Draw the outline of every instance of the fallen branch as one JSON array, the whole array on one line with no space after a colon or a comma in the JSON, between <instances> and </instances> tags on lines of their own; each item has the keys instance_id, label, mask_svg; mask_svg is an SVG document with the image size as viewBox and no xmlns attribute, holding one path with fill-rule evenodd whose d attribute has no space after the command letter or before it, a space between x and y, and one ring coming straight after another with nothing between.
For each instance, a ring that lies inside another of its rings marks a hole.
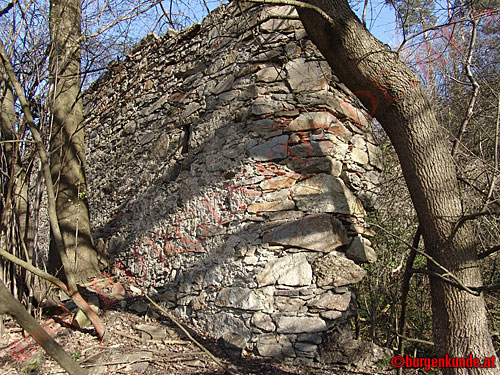
<instances>
[{"instance_id":1,"label":"fallen branch","mask_svg":"<svg viewBox=\"0 0 500 375\"><path fill-rule=\"evenodd\" d=\"M426 345L433 346L435 345L434 342L420 339L410 338L406 336L396 333L397 336L407 341L419 343Z\"/></svg>"},{"instance_id":2,"label":"fallen branch","mask_svg":"<svg viewBox=\"0 0 500 375\"><path fill-rule=\"evenodd\" d=\"M192 336L182 324L167 310L153 301L150 297L145 294L143 295L149 300L151 304L161 311L164 315L168 317L175 325L179 327L184 334L196 345L214 361L218 365L225 371L231 374L237 375L225 365L216 357L205 347L195 339Z\"/></svg>"},{"instance_id":3,"label":"fallen branch","mask_svg":"<svg viewBox=\"0 0 500 375\"><path fill-rule=\"evenodd\" d=\"M0 248L0 256L25 269L39 277L55 285L67 295L87 317L93 324L100 339L104 336L104 327L100 319L77 290L73 290L57 278L53 276L25 261L18 258L12 254Z\"/></svg>"},{"instance_id":4,"label":"fallen branch","mask_svg":"<svg viewBox=\"0 0 500 375\"><path fill-rule=\"evenodd\" d=\"M14 297L5 286L1 280L0 283L0 314L10 314L33 338L57 363L71 375L88 375L87 371L79 366L47 332L44 328L39 325L36 321Z\"/></svg>"}]
</instances>

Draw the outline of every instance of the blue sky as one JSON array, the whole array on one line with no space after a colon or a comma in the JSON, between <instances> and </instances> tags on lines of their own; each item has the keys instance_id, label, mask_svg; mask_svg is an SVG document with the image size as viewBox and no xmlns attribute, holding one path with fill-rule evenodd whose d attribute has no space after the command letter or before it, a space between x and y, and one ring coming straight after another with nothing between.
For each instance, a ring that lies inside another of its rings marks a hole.
<instances>
[{"instance_id":1,"label":"blue sky","mask_svg":"<svg viewBox=\"0 0 500 375\"><path fill-rule=\"evenodd\" d=\"M371 0L367 9L367 27L373 35L383 42L392 46L396 45L400 42L397 37L396 22L393 8L385 4L384 0ZM354 0L350 2L352 7L360 19L362 18L362 12L364 1ZM207 1L207 3L210 9L216 8L219 3L217 0ZM193 10L199 7L203 14L204 13L200 6L200 2L198 0L194 0L195 6Z\"/></svg>"},{"instance_id":2,"label":"blue sky","mask_svg":"<svg viewBox=\"0 0 500 375\"><path fill-rule=\"evenodd\" d=\"M367 10L367 27L372 34L378 39L392 47L399 44L400 41L398 37L397 26L396 24L394 11L392 7L385 4L383 0L374 0L369 3ZM357 5L350 4L360 19L362 18L362 10L363 4Z\"/></svg>"}]
</instances>

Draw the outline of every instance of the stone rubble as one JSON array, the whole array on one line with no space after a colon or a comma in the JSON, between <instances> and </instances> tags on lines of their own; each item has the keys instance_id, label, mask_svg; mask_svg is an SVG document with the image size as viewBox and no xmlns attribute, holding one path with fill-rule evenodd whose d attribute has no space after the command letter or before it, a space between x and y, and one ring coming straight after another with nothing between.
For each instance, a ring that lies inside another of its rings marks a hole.
<instances>
[{"instance_id":1,"label":"stone rubble","mask_svg":"<svg viewBox=\"0 0 500 375\"><path fill-rule=\"evenodd\" d=\"M292 7L258 7L234 2L216 9L202 22L180 32L145 38L123 62L109 64L107 73L85 92L88 180L94 234L104 242L116 272L126 276L181 317L188 320L233 348L261 355L293 358L306 361L319 360L325 336L330 329L348 329L347 319L355 313L354 285L367 274L357 263L376 261L376 254L365 237L372 235L364 219L376 196L377 177L381 166L380 152L369 133L370 116L335 77L296 19L264 19L271 14L296 14ZM140 306L136 306L136 313L144 313ZM143 331L155 337L146 326Z\"/></svg>"}]
</instances>

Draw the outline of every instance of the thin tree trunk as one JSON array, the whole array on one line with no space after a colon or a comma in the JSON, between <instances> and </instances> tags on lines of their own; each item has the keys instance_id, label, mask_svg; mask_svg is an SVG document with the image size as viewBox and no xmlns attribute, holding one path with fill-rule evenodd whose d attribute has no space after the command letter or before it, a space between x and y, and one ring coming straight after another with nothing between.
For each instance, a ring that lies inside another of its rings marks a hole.
<instances>
[{"instance_id":1,"label":"thin tree trunk","mask_svg":"<svg viewBox=\"0 0 500 375\"><path fill-rule=\"evenodd\" d=\"M97 254L91 234L86 186L83 118L82 111L80 72L80 50L79 43L81 31L80 21L81 5L80 0L52 0L50 10L50 30L51 40L50 71L53 90L51 94L53 123L51 143L51 174L57 190L56 209L69 264L64 264L64 272L73 276L78 283L98 274L99 270ZM52 245L49 257L49 269L54 272L60 269L61 263L59 254Z\"/></svg>"},{"instance_id":2,"label":"thin tree trunk","mask_svg":"<svg viewBox=\"0 0 500 375\"><path fill-rule=\"evenodd\" d=\"M455 168L450 153L449 146L429 102L415 74L401 61L396 53L391 51L369 33L352 11L346 0L311 0L306 2L319 7L330 17L329 21L315 10L298 8L300 17L310 38L319 48L338 77L352 90L384 127L398 154L404 176L421 225L426 251L443 266L453 273L467 286L480 287L482 282L476 254L477 242L469 225L465 225L453 236L455 224L463 214ZM430 281L432 297L433 323L433 336L440 355L447 354L452 357L466 357L470 355L482 359L495 355L488 326L484 296L477 297L432 277ZM443 369L443 374L498 374L498 369ZM430 271L442 273L438 268L429 263Z\"/></svg>"}]
</instances>

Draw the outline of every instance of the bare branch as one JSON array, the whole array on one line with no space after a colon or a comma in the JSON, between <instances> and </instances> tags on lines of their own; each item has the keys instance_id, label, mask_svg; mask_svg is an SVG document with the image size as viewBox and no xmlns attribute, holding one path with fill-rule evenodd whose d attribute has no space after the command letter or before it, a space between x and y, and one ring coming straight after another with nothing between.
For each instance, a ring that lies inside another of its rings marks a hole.
<instances>
[{"instance_id":1,"label":"bare branch","mask_svg":"<svg viewBox=\"0 0 500 375\"><path fill-rule=\"evenodd\" d=\"M437 277L448 283L457 287L473 295L478 296L481 294L475 290L479 289L476 287L469 287L463 284L454 274L449 271L432 257L428 254L416 248L400 237L392 233L381 226L373 223L370 224L379 228L394 238L400 241L417 253L425 257L426 258L443 272L442 274L431 272ZM422 274L423 273L429 273L432 271L423 270ZM415 273L415 270L411 271Z\"/></svg>"},{"instance_id":2,"label":"bare branch","mask_svg":"<svg viewBox=\"0 0 500 375\"><path fill-rule=\"evenodd\" d=\"M435 345L434 342L420 339L410 338L401 334L397 333L396 334L397 336L407 341L419 343L426 345L433 346Z\"/></svg>"},{"instance_id":3,"label":"bare branch","mask_svg":"<svg viewBox=\"0 0 500 375\"><path fill-rule=\"evenodd\" d=\"M170 25L174 28L175 26L169 14L165 8L162 1L159 1L159 4L162 10Z\"/></svg>"},{"instance_id":4,"label":"bare branch","mask_svg":"<svg viewBox=\"0 0 500 375\"><path fill-rule=\"evenodd\" d=\"M236 374L231 370L225 365L206 348L200 343L195 339L192 336L176 318L168 311L161 306L156 303L148 296L145 293L144 296L149 300L152 305L158 309L164 314L186 334L189 339L201 349L218 365L229 374Z\"/></svg>"},{"instance_id":5,"label":"bare branch","mask_svg":"<svg viewBox=\"0 0 500 375\"><path fill-rule=\"evenodd\" d=\"M416 251L412 249L418 248L421 236L422 230L421 225L419 225L415 234L413 238L412 246L410 249L410 254L407 261L405 268L401 289L401 310L398 330L399 330L398 337L403 338L399 341L398 350L398 354L403 356L404 352L404 343L406 331L406 325L407 303L408 295L409 291L413 265L416 255ZM398 369L398 373L402 374L402 369L400 373Z\"/></svg>"},{"instance_id":6,"label":"bare branch","mask_svg":"<svg viewBox=\"0 0 500 375\"><path fill-rule=\"evenodd\" d=\"M453 143L451 154L455 155L464 133L474 113L474 109L475 103L479 94L479 90L480 88L479 84L472 73L471 68L472 59L477 33L477 21L474 19L471 20L472 26L472 33L470 39L466 60L464 64L465 66L466 75L470 82L473 88L473 92L471 97L469 103L467 110L466 115L463 120L456 138Z\"/></svg>"},{"instance_id":7,"label":"bare branch","mask_svg":"<svg viewBox=\"0 0 500 375\"><path fill-rule=\"evenodd\" d=\"M482 259L485 258L490 255L498 251L500 251L500 245L496 245L498 246L494 246L489 249L482 252L478 254L478 259Z\"/></svg>"},{"instance_id":8,"label":"bare branch","mask_svg":"<svg viewBox=\"0 0 500 375\"><path fill-rule=\"evenodd\" d=\"M47 332L44 328L39 325L36 321L17 300L16 300L5 286L0 279L0 301L2 302L0 305L0 314L8 314L14 317L21 327L27 331L39 345L43 347L48 354L57 361L57 363L71 375L87 375L88 371L80 367Z\"/></svg>"},{"instance_id":9,"label":"bare branch","mask_svg":"<svg viewBox=\"0 0 500 375\"><path fill-rule=\"evenodd\" d=\"M310 9L315 11L325 20L332 25L336 25L335 24L334 20L324 11L320 8L316 6L302 1L292 0L242 0L242 2L247 2L260 4L264 5L268 4L277 5L288 5L297 7L301 8Z\"/></svg>"},{"instance_id":10,"label":"bare branch","mask_svg":"<svg viewBox=\"0 0 500 375\"><path fill-rule=\"evenodd\" d=\"M14 2L10 2L5 8L0 11L0 17L7 13L13 8L14 4Z\"/></svg>"},{"instance_id":11,"label":"bare branch","mask_svg":"<svg viewBox=\"0 0 500 375\"><path fill-rule=\"evenodd\" d=\"M77 290L73 290L57 278L39 269L27 262L18 258L12 254L0 248L0 256L1 256L15 264L31 272L37 276L48 281L56 286L60 289L70 298L74 301L77 306L88 318L93 324L99 337L103 338L104 332L104 328L98 316L97 315L83 298Z\"/></svg>"},{"instance_id":12,"label":"bare branch","mask_svg":"<svg viewBox=\"0 0 500 375\"><path fill-rule=\"evenodd\" d=\"M487 205L485 205L482 210L482 211L475 213L462 216L456 223L450 237L451 238L455 235L462 225L466 223L468 221L470 221L482 216L495 215L500 215L500 212L492 212L486 211ZM491 203L493 202L488 202Z\"/></svg>"},{"instance_id":13,"label":"bare branch","mask_svg":"<svg viewBox=\"0 0 500 375\"><path fill-rule=\"evenodd\" d=\"M397 51L399 53L405 44L409 41L429 31L438 30L448 26L454 25L465 22L470 21L470 17L465 17L457 20L429 27L422 30L406 38L400 46ZM494 15L500 13L500 9L496 10L492 10L489 12L482 14L475 18L477 20Z\"/></svg>"}]
</instances>

